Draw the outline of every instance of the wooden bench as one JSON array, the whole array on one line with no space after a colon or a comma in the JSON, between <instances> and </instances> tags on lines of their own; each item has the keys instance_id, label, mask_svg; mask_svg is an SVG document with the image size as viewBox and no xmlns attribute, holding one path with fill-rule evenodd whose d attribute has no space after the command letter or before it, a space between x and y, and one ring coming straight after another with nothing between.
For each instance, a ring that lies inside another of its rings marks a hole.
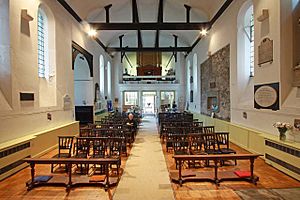
<instances>
[{"instance_id":1,"label":"wooden bench","mask_svg":"<svg viewBox=\"0 0 300 200\"><path fill-rule=\"evenodd\" d=\"M175 163L178 163L179 168L178 171L172 172L170 174L171 180L178 183L182 186L183 182L190 181L209 181L213 182L218 185L221 181L230 180L242 180L250 182L255 184L260 178L254 175L254 163L255 159L263 155L257 154L226 154L224 155L174 155ZM218 171L218 164L228 160L249 160L250 164L250 175L246 177L241 177L234 173L234 171ZM213 159L214 165L214 171L210 172L209 171L195 172L191 173L186 176L182 174L182 165L185 161L189 162L202 161L208 161Z\"/></svg>"},{"instance_id":2,"label":"wooden bench","mask_svg":"<svg viewBox=\"0 0 300 200\"><path fill-rule=\"evenodd\" d=\"M35 187L40 186L46 185L55 186L66 186L67 193L72 187L81 186L97 185L104 186L106 192L109 188L109 187L117 184L119 180L119 176L116 178L110 178L113 180L110 180L109 173L109 165L114 164L118 164L119 159L107 158L103 159L99 158L95 159L93 158L89 159L83 158L27 158L23 160L30 164L31 170L31 179L26 184L28 191ZM72 170L72 164L99 164L105 166L105 176L104 180L97 182L90 182L87 177L86 179L82 178L78 178L74 181L72 181ZM40 181L39 178L35 176L35 164L65 164L68 169L68 176L60 175L55 175L43 176L45 177L49 177L49 180Z\"/></svg>"}]
</instances>

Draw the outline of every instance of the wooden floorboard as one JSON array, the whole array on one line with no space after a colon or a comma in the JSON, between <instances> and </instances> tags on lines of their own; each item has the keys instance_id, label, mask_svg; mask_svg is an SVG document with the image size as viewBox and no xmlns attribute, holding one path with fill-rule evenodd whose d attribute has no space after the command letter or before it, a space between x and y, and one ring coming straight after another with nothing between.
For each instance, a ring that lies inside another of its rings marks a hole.
<instances>
[{"instance_id":1,"label":"wooden floorboard","mask_svg":"<svg viewBox=\"0 0 300 200\"><path fill-rule=\"evenodd\" d=\"M7 178L0 182L0 200L4 200L8 199L19 200L19 199L26 200L30 200L41 199L45 200L60 199L65 199L88 200L111 199L115 191L116 187L112 187L108 192L105 192L103 187L80 187L72 188L70 192L67 194L65 187L44 186L35 188L28 192L25 184L30 178L30 167L28 167ZM50 165L36 165L36 175L50 175ZM121 173L126 165L127 157L122 156ZM44 157L49 158L56 154L58 150L54 150L43 156ZM55 174L59 174L63 176L57 169ZM83 179L88 179L85 175Z\"/></svg>"},{"instance_id":2,"label":"wooden floorboard","mask_svg":"<svg viewBox=\"0 0 300 200\"><path fill-rule=\"evenodd\" d=\"M239 194L250 193L257 191L262 191L266 190L271 191L281 189L294 191L293 188L300 188L300 182L288 176L274 168L266 164L262 158L255 161L254 173L261 178L256 186L248 182L240 181L222 181L219 187L214 184L209 182L190 182L184 183L182 187L174 183L171 184L174 191L175 199L182 200L190 200L203 199L207 200L214 199L220 199L229 200L241 199ZM74 199L78 200L111 199L114 193L116 188L112 188L109 192L105 192L102 187L80 187L72 189L68 194L64 187L52 187L48 186L35 188L28 192L25 184L30 178L30 168L28 167L0 182L0 200L8 199L12 199L16 200L23 199L27 200L38 199L48 200L53 199ZM173 153L171 152L167 153L163 143L163 149L168 169L170 171L176 170L174 161L172 158ZM233 162L227 164L231 165L223 167L223 169L238 170L247 170L249 165L247 161L238 161L238 165L234 167ZM50 165L37 165L36 167L38 174L45 175L50 173ZM232 148L236 149L238 153L250 153L243 149L231 143ZM54 150L43 157L51 157L58 152ZM127 158L122 157L122 164L121 168L124 168ZM199 168L196 170L211 171L211 168Z\"/></svg>"},{"instance_id":3,"label":"wooden floorboard","mask_svg":"<svg viewBox=\"0 0 300 200\"><path fill-rule=\"evenodd\" d=\"M185 182L181 188L177 183L172 183L172 187L174 191L175 197L177 200L203 199L207 200L212 199L241 199L235 191L243 190L260 189L267 189L300 188L300 182L283 173L269 165L265 163L263 159L260 158L255 161L254 174L260 177L257 185L252 184L245 181L225 181L220 183L220 186L216 186L214 183L206 182ZM237 166L234 165L234 161L230 162L225 162L226 166L219 168L219 170L227 170L231 171L240 170L249 170L249 161L245 161L241 160L243 161L239 161ZM164 142L162 145L167 165L169 171L174 172L176 169L172 151L166 152L166 148ZM196 169L188 169L194 171L213 171L212 167L199 167ZM239 153L250 153L236 145L231 144L231 148L235 149Z\"/></svg>"}]
</instances>

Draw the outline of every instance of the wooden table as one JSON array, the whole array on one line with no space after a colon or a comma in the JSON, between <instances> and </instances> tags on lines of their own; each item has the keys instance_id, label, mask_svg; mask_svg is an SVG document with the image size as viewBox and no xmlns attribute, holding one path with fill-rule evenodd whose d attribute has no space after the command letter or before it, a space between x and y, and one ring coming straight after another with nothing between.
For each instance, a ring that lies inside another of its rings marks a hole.
<instances>
[{"instance_id":1,"label":"wooden table","mask_svg":"<svg viewBox=\"0 0 300 200\"><path fill-rule=\"evenodd\" d=\"M221 155L174 155L175 163L178 163L179 166L178 173L170 173L171 180L179 183L181 187L184 181L211 181L218 185L221 181L228 180L244 180L250 182L254 184L259 180L259 177L254 176L254 163L255 159L263 155L257 154L225 154ZM249 160L250 164L250 177L241 177L237 176L234 172L230 171L218 171L218 163L229 160ZM197 172L193 175L184 177L182 174L182 163L185 161L200 161L202 160L206 161L210 160L214 160L214 172Z\"/></svg>"},{"instance_id":2,"label":"wooden table","mask_svg":"<svg viewBox=\"0 0 300 200\"><path fill-rule=\"evenodd\" d=\"M114 164L118 164L119 159L109 158L89 158L91 159L83 158L25 158L24 161L30 164L31 170L31 180L26 183L27 189L28 191L35 187L44 185L61 186L65 186L68 192L72 187L78 186L89 185L100 185L104 186L106 192L109 187L118 183L119 179L119 176L116 180L110 181L109 172L109 165ZM72 164L99 164L105 166L105 181L98 183L86 181L81 182L80 180L76 181L77 182L72 182ZM35 181L35 164L65 164L68 169L68 176L64 177L61 175L54 175L50 180L45 182Z\"/></svg>"}]
</instances>

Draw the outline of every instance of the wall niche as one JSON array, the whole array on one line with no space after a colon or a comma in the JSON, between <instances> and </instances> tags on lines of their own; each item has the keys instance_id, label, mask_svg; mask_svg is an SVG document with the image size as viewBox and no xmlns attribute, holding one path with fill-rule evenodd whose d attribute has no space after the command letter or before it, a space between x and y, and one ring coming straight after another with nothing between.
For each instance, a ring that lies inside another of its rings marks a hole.
<instances>
[{"instance_id":1,"label":"wall niche","mask_svg":"<svg viewBox=\"0 0 300 200\"><path fill-rule=\"evenodd\" d=\"M201 65L201 113L206 115L215 117L223 120L230 121L230 46L229 44L212 55L205 61Z\"/></svg>"}]
</instances>

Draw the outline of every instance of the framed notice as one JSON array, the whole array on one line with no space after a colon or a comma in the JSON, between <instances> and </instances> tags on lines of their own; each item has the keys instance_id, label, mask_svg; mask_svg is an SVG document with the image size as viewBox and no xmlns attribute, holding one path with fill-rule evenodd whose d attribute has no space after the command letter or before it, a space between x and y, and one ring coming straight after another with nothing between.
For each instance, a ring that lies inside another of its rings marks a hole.
<instances>
[{"instance_id":1,"label":"framed notice","mask_svg":"<svg viewBox=\"0 0 300 200\"><path fill-rule=\"evenodd\" d=\"M254 87L254 107L258 109L264 109L279 110L279 83L270 83L272 84L268 84L256 85Z\"/></svg>"}]
</instances>

